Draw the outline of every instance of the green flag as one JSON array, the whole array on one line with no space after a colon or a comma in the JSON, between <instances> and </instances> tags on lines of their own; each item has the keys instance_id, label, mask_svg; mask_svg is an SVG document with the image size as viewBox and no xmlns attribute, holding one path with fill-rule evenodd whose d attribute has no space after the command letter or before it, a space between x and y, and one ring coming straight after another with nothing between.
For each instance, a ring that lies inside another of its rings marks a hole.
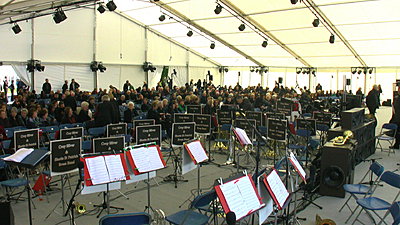
<instances>
[{"instance_id":1,"label":"green flag","mask_svg":"<svg viewBox=\"0 0 400 225\"><path fill-rule=\"evenodd\" d=\"M168 74L169 70L169 66L164 66L163 69L161 76L161 77L160 81L163 87L167 85L168 83L169 78Z\"/></svg>"}]
</instances>

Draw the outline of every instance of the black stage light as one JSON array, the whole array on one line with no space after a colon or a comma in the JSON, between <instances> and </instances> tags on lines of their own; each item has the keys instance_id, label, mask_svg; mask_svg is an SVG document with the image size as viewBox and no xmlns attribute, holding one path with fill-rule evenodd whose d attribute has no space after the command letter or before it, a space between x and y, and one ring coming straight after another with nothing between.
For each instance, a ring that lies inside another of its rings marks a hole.
<instances>
[{"instance_id":1,"label":"black stage light","mask_svg":"<svg viewBox=\"0 0 400 225\"><path fill-rule=\"evenodd\" d=\"M100 72L102 72L106 71L106 67L104 66L102 62L99 62L98 64L98 68Z\"/></svg>"},{"instance_id":2,"label":"black stage light","mask_svg":"<svg viewBox=\"0 0 400 225\"><path fill-rule=\"evenodd\" d=\"M218 71L220 72L218 73L222 73L223 72L223 68L221 66Z\"/></svg>"},{"instance_id":3,"label":"black stage light","mask_svg":"<svg viewBox=\"0 0 400 225\"><path fill-rule=\"evenodd\" d=\"M239 31L244 31L246 27L245 26L243 23L238 27Z\"/></svg>"},{"instance_id":4,"label":"black stage light","mask_svg":"<svg viewBox=\"0 0 400 225\"><path fill-rule=\"evenodd\" d=\"M96 61L92 61L90 65L90 68L92 72L96 72L98 69L98 62Z\"/></svg>"},{"instance_id":5,"label":"black stage light","mask_svg":"<svg viewBox=\"0 0 400 225\"><path fill-rule=\"evenodd\" d=\"M255 71L254 67L250 67L250 72L254 72Z\"/></svg>"},{"instance_id":6,"label":"black stage light","mask_svg":"<svg viewBox=\"0 0 400 225\"><path fill-rule=\"evenodd\" d=\"M99 5L99 8L98 6L97 11L101 13L101 14L105 12L106 10L104 6L103 5Z\"/></svg>"},{"instance_id":7,"label":"black stage light","mask_svg":"<svg viewBox=\"0 0 400 225\"><path fill-rule=\"evenodd\" d=\"M302 68L296 68L296 73L299 74L302 72Z\"/></svg>"},{"instance_id":8,"label":"black stage light","mask_svg":"<svg viewBox=\"0 0 400 225\"><path fill-rule=\"evenodd\" d=\"M54 20L56 24L58 24L62 22L67 19L67 17L62 9L60 8L59 10L58 8L53 16L53 20Z\"/></svg>"},{"instance_id":9,"label":"black stage light","mask_svg":"<svg viewBox=\"0 0 400 225\"><path fill-rule=\"evenodd\" d=\"M361 74L362 72L362 70L360 68L358 71L358 74Z\"/></svg>"},{"instance_id":10,"label":"black stage light","mask_svg":"<svg viewBox=\"0 0 400 225\"><path fill-rule=\"evenodd\" d=\"M373 70L373 68L369 68L369 74L372 74Z\"/></svg>"},{"instance_id":11,"label":"black stage light","mask_svg":"<svg viewBox=\"0 0 400 225\"><path fill-rule=\"evenodd\" d=\"M210 47L211 49L215 49L215 43L211 43Z\"/></svg>"},{"instance_id":12,"label":"black stage light","mask_svg":"<svg viewBox=\"0 0 400 225\"><path fill-rule=\"evenodd\" d=\"M190 37L193 35L193 31L191 30L190 29L187 33L187 36Z\"/></svg>"},{"instance_id":13,"label":"black stage light","mask_svg":"<svg viewBox=\"0 0 400 225\"><path fill-rule=\"evenodd\" d=\"M229 71L227 67L225 67L224 70L226 73Z\"/></svg>"},{"instance_id":14,"label":"black stage light","mask_svg":"<svg viewBox=\"0 0 400 225\"><path fill-rule=\"evenodd\" d=\"M363 73L366 74L367 74L368 70L367 68L364 68Z\"/></svg>"},{"instance_id":15,"label":"black stage light","mask_svg":"<svg viewBox=\"0 0 400 225\"><path fill-rule=\"evenodd\" d=\"M335 41L335 37L332 33L329 39L329 43L333 44Z\"/></svg>"},{"instance_id":16,"label":"black stage light","mask_svg":"<svg viewBox=\"0 0 400 225\"><path fill-rule=\"evenodd\" d=\"M297 4L298 0L290 0L292 4Z\"/></svg>"},{"instance_id":17,"label":"black stage light","mask_svg":"<svg viewBox=\"0 0 400 225\"><path fill-rule=\"evenodd\" d=\"M166 16L165 18L165 15L161 15L159 18L159 22L160 20L161 22L165 20Z\"/></svg>"},{"instance_id":18,"label":"black stage light","mask_svg":"<svg viewBox=\"0 0 400 225\"><path fill-rule=\"evenodd\" d=\"M268 44L267 40L264 40L262 43L262 47L266 48Z\"/></svg>"},{"instance_id":19,"label":"black stage light","mask_svg":"<svg viewBox=\"0 0 400 225\"><path fill-rule=\"evenodd\" d=\"M20 27L16 22L12 28L13 32L16 34L18 34L22 31Z\"/></svg>"},{"instance_id":20,"label":"black stage light","mask_svg":"<svg viewBox=\"0 0 400 225\"><path fill-rule=\"evenodd\" d=\"M215 14L220 14L222 10L222 6L219 4L218 3L214 11Z\"/></svg>"},{"instance_id":21,"label":"black stage light","mask_svg":"<svg viewBox=\"0 0 400 225\"><path fill-rule=\"evenodd\" d=\"M41 72L45 70L45 66L43 66L42 67L41 62L36 62L35 67L38 72Z\"/></svg>"},{"instance_id":22,"label":"black stage light","mask_svg":"<svg viewBox=\"0 0 400 225\"><path fill-rule=\"evenodd\" d=\"M106 5L109 10L109 11L113 11L117 8L116 4L112 1L109 1Z\"/></svg>"},{"instance_id":23,"label":"black stage light","mask_svg":"<svg viewBox=\"0 0 400 225\"><path fill-rule=\"evenodd\" d=\"M357 72L357 68L351 68L351 73L354 74Z\"/></svg>"},{"instance_id":24,"label":"black stage light","mask_svg":"<svg viewBox=\"0 0 400 225\"><path fill-rule=\"evenodd\" d=\"M34 73L35 65L34 60L28 60L27 67L27 71L32 73L33 71Z\"/></svg>"},{"instance_id":25,"label":"black stage light","mask_svg":"<svg viewBox=\"0 0 400 225\"><path fill-rule=\"evenodd\" d=\"M312 24L314 27L318 27L320 22L318 18L314 19L314 21L312 23Z\"/></svg>"}]
</instances>

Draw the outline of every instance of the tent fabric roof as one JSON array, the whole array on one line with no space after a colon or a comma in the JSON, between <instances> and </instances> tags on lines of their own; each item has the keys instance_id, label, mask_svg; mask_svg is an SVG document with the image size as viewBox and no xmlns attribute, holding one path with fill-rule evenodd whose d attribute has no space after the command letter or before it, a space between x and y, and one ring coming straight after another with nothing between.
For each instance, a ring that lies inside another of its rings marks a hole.
<instances>
[{"instance_id":1,"label":"tent fabric roof","mask_svg":"<svg viewBox=\"0 0 400 225\"><path fill-rule=\"evenodd\" d=\"M299 67L303 66L322 67L349 67L358 66L381 67L400 67L400 16L398 12L400 8L400 0L303 0L311 3L320 13L326 21L336 29L339 35L335 37L334 45L328 42L331 33L320 23L319 27L313 27L312 22L316 17L301 1L294 5L288 0L217 0L224 8L219 15L215 14L216 0L166 0L160 1L138 0L114 0L120 12L163 34L224 66L254 66L259 65L275 67ZM0 20L24 12L16 10L25 7L25 11L43 8L63 3L80 2L76 0L0 0ZM247 25L245 30L241 32L237 29L241 23L240 18L244 19ZM268 45L265 49L260 45L268 36ZM195 32L191 38L186 35L190 28ZM165 20L161 22L158 18L163 13L167 15ZM212 41L216 43L216 48L212 50L210 46Z\"/></svg>"}]
</instances>

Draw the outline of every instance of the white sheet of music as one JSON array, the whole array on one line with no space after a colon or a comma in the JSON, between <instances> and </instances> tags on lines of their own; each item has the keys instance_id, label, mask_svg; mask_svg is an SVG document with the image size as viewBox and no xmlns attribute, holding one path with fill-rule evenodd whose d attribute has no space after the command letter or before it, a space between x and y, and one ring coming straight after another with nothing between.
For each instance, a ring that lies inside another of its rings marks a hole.
<instances>
[{"instance_id":1,"label":"white sheet of music","mask_svg":"<svg viewBox=\"0 0 400 225\"><path fill-rule=\"evenodd\" d=\"M259 200L252 184L249 177L247 176L242 178L235 184L238 186L238 187L243 199L244 199L248 211L254 211L260 208L261 207L260 202L260 200Z\"/></svg>"},{"instance_id":2,"label":"white sheet of music","mask_svg":"<svg viewBox=\"0 0 400 225\"><path fill-rule=\"evenodd\" d=\"M99 156L97 157L85 158L85 159L90 177L91 181L93 185L101 184L110 182L110 180L106 164L103 156Z\"/></svg>"},{"instance_id":3,"label":"white sheet of music","mask_svg":"<svg viewBox=\"0 0 400 225\"><path fill-rule=\"evenodd\" d=\"M226 200L228 206L230 210L234 212L236 215L237 220L247 215L249 211L246 206L246 204L242 196L238 187L235 183L235 181L232 181L227 183L220 185L221 190Z\"/></svg>"},{"instance_id":4,"label":"white sheet of music","mask_svg":"<svg viewBox=\"0 0 400 225\"><path fill-rule=\"evenodd\" d=\"M279 176L275 169L267 176L267 181L269 185L269 186L274 194L276 199L277 200L280 207L282 207L284 204L289 195L289 194L285 186Z\"/></svg>"},{"instance_id":5,"label":"white sheet of music","mask_svg":"<svg viewBox=\"0 0 400 225\"><path fill-rule=\"evenodd\" d=\"M195 141L188 144L187 145L187 146L190 151L192 155L198 164L199 163L208 160L208 157L200 141Z\"/></svg>"},{"instance_id":6,"label":"white sheet of music","mask_svg":"<svg viewBox=\"0 0 400 225\"><path fill-rule=\"evenodd\" d=\"M252 144L252 143L247 134L248 133L244 132L246 131L240 128L235 128L235 130L241 140L244 145L247 145Z\"/></svg>"},{"instance_id":7,"label":"white sheet of music","mask_svg":"<svg viewBox=\"0 0 400 225\"><path fill-rule=\"evenodd\" d=\"M137 168L140 173L143 173L164 168L164 165L160 157L157 147L141 147L143 148L139 148L130 150L130 153Z\"/></svg>"},{"instance_id":8,"label":"white sheet of music","mask_svg":"<svg viewBox=\"0 0 400 225\"><path fill-rule=\"evenodd\" d=\"M122 180L126 180L126 177L122 163L120 155L107 155L103 157L106 163L109 176L111 182L119 181Z\"/></svg>"},{"instance_id":9,"label":"white sheet of music","mask_svg":"<svg viewBox=\"0 0 400 225\"><path fill-rule=\"evenodd\" d=\"M33 152L35 150L33 149L22 148L18 150L13 154L7 157L3 158L3 160L7 161L20 162L27 156Z\"/></svg>"},{"instance_id":10,"label":"white sheet of music","mask_svg":"<svg viewBox=\"0 0 400 225\"><path fill-rule=\"evenodd\" d=\"M293 166L297 168L298 171L303 178L306 178L306 173L303 168L298 161L293 152L290 153L290 158L291 160L290 161L294 164Z\"/></svg>"}]
</instances>

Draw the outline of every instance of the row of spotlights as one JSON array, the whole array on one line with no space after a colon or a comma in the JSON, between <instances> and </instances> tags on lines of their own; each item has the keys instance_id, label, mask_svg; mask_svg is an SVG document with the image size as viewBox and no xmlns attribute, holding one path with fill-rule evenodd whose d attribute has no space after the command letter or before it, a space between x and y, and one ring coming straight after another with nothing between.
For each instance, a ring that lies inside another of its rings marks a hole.
<instances>
[{"instance_id":1,"label":"row of spotlights","mask_svg":"<svg viewBox=\"0 0 400 225\"><path fill-rule=\"evenodd\" d=\"M316 75L316 68L310 67L297 67L296 69L296 73L298 74L302 73L305 74L309 74Z\"/></svg>"},{"instance_id":2,"label":"row of spotlights","mask_svg":"<svg viewBox=\"0 0 400 225\"><path fill-rule=\"evenodd\" d=\"M356 73L361 74L361 73L368 74L366 73L372 74L374 69L375 68L367 67L352 67L351 69L351 73L354 74Z\"/></svg>"},{"instance_id":3,"label":"row of spotlights","mask_svg":"<svg viewBox=\"0 0 400 225\"><path fill-rule=\"evenodd\" d=\"M265 72L263 73L267 73L269 72L269 68L267 67L250 67L250 72L262 73Z\"/></svg>"}]
</instances>

